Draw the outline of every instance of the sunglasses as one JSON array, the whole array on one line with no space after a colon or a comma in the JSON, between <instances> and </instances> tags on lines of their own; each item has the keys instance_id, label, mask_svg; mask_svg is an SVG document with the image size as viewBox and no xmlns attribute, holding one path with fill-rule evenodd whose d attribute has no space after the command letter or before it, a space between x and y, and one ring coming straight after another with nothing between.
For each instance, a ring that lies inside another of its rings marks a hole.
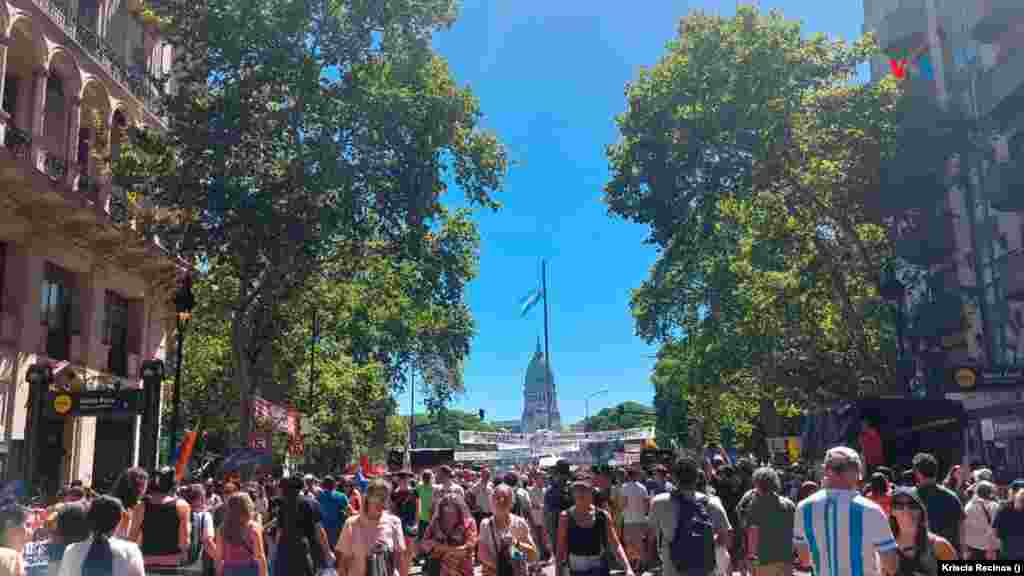
<instances>
[{"instance_id":1,"label":"sunglasses","mask_svg":"<svg viewBox=\"0 0 1024 576\"><path fill-rule=\"evenodd\" d=\"M898 501L893 501L891 506L893 510L900 510L919 511L922 509L915 502L907 500L900 500Z\"/></svg>"}]
</instances>

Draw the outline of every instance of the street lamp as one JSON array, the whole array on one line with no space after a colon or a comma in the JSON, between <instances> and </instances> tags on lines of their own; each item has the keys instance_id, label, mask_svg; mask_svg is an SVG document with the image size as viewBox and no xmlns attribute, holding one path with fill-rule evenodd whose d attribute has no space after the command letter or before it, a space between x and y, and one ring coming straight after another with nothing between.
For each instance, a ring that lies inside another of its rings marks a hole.
<instances>
[{"instance_id":1,"label":"street lamp","mask_svg":"<svg viewBox=\"0 0 1024 576\"><path fill-rule=\"evenodd\" d=\"M585 413L584 428L584 432L588 432L589 422L589 400L594 397L608 393L608 389L603 389L592 393L585 398Z\"/></svg>"},{"instance_id":2,"label":"street lamp","mask_svg":"<svg viewBox=\"0 0 1024 576\"><path fill-rule=\"evenodd\" d=\"M181 385L184 334L190 320L195 303L192 287L192 281L191 274L187 274L184 279L175 296L177 331L176 335L177 349L175 381L173 391L173 401L172 420L170 434L170 449L172 454L176 446L177 438L180 421Z\"/></svg>"}]
</instances>

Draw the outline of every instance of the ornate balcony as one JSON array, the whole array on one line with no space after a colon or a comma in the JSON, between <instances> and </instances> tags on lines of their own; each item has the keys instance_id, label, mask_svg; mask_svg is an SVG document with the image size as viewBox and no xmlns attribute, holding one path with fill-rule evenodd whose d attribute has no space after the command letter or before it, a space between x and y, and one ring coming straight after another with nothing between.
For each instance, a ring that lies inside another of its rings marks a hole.
<instances>
[{"instance_id":1,"label":"ornate balcony","mask_svg":"<svg viewBox=\"0 0 1024 576\"><path fill-rule=\"evenodd\" d=\"M1024 164L1018 160L1012 160L1006 163L994 163L984 178L984 189L985 197L991 204L994 209L1005 212L1024 212Z\"/></svg>"},{"instance_id":2,"label":"ornate balcony","mask_svg":"<svg viewBox=\"0 0 1024 576\"><path fill-rule=\"evenodd\" d=\"M163 117L162 102L163 83L145 71L128 65L114 49L89 26L79 22L76 17L69 13L64 2L57 0L33 0L35 4L63 29L66 35L71 39L117 82L143 103L157 117Z\"/></svg>"},{"instance_id":3,"label":"ornate balcony","mask_svg":"<svg viewBox=\"0 0 1024 576\"><path fill-rule=\"evenodd\" d=\"M112 222L116 224L123 225L129 224L129 206L127 196L123 188L118 187L114 187L109 197L109 203L108 212Z\"/></svg>"},{"instance_id":4,"label":"ornate balcony","mask_svg":"<svg viewBox=\"0 0 1024 576\"><path fill-rule=\"evenodd\" d=\"M996 43L1005 32L1009 31L1011 27L1020 22L1024 21L1024 4L1016 0L976 0L978 18L970 27L972 38L977 41L986 44Z\"/></svg>"}]
</instances>

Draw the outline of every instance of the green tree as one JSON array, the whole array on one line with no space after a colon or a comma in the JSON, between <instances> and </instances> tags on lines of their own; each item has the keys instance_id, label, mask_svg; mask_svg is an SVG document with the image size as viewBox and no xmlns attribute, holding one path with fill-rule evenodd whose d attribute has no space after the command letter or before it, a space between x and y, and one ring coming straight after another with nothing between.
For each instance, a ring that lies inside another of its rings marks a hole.
<instances>
[{"instance_id":1,"label":"green tree","mask_svg":"<svg viewBox=\"0 0 1024 576\"><path fill-rule=\"evenodd\" d=\"M637 402L627 401L612 407L606 407L583 421L587 431L600 431L638 428L655 426L655 414L652 408Z\"/></svg>"},{"instance_id":2,"label":"green tree","mask_svg":"<svg viewBox=\"0 0 1024 576\"><path fill-rule=\"evenodd\" d=\"M604 191L610 214L650 226L649 241L660 253L649 278L633 293L631 304L639 336L664 345L654 375L657 412L667 414L687 400L689 416L699 422L701 441L715 442L720 424L733 424L740 436L750 435L752 417L770 418L777 409L788 410L793 401L804 407L825 398L807 392L823 388L826 395L848 393L861 373L885 373L890 366L883 352L887 311L878 301L878 270L892 251L880 226L872 226L863 202L877 187L879 160L889 154L897 88L892 81L869 86L850 85L857 64L867 60L876 48L868 36L851 45L820 36L804 37L799 23L742 6L733 19L694 13L684 18L666 56L626 88L628 110L617 119L622 139L607 150L612 176ZM789 393L794 378L803 378L798 391ZM660 425L678 436L680 425ZM834 379L840 366L848 372L840 381Z\"/></svg>"},{"instance_id":3,"label":"green tree","mask_svg":"<svg viewBox=\"0 0 1024 576\"><path fill-rule=\"evenodd\" d=\"M498 431L494 426L481 420L478 414L454 409L445 408L426 414L417 414L414 419L417 430L417 448L441 448L460 449L459 436L459 430L490 432ZM408 417L402 417L404 427L408 430Z\"/></svg>"},{"instance_id":4,"label":"green tree","mask_svg":"<svg viewBox=\"0 0 1024 576\"><path fill-rule=\"evenodd\" d=\"M450 180L462 190L471 205L498 208L491 194L499 189L508 163L495 137L478 129L479 105L468 89L457 88L443 60L429 50L430 33L454 20L454 4L451 0L366 2L358 0L277 0L193 2L189 0L168 0L154 7L166 23L167 40L179 50L174 69L174 95L165 100L168 129L165 133L135 133L113 168L117 181L160 209L137 211L141 221L186 258L218 258L231 269L236 289L221 312L230 322L231 376L242 397L272 378L274 361L266 359L278 334L288 330L285 303L322 277L332 280L326 264L349 258L348 274L360 275L370 254L385 255L394 268L422 263L431 230L448 225L440 199ZM460 301L465 276L439 262L425 283L440 282L447 302ZM452 371L466 351L454 349L444 359ZM367 368L372 359L357 354L352 358L356 373ZM238 432L245 438L250 420L243 409Z\"/></svg>"}]
</instances>

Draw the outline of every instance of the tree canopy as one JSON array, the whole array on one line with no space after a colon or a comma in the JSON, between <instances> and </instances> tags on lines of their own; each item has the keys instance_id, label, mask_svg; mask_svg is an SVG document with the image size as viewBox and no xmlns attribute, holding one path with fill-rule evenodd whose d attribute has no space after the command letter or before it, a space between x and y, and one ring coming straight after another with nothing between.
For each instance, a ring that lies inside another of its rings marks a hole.
<instances>
[{"instance_id":1,"label":"tree canopy","mask_svg":"<svg viewBox=\"0 0 1024 576\"><path fill-rule=\"evenodd\" d=\"M682 414L698 423L703 441L716 441L718 423L733 423L741 435L749 436L761 411L761 424L770 424L775 412L809 407L857 390L860 376L892 374L892 312L879 296L879 272L893 253L888 236L869 212L866 202L877 191L880 161L891 156L895 105L901 90L893 79L865 86L853 83L856 65L867 60L876 50L870 35L850 44L817 35L805 37L799 23L747 6L731 18L692 13L681 21L678 36L658 63L625 87L628 109L616 119L622 138L607 149L611 175L604 196L611 215L649 226L648 242L660 252L648 278L633 293L631 304L639 336L663 346L653 376L660 430L677 437L689 423L668 421Z\"/></svg>"},{"instance_id":2,"label":"tree canopy","mask_svg":"<svg viewBox=\"0 0 1024 576\"><path fill-rule=\"evenodd\" d=\"M385 435L388 392L402 387L404 368L414 361L431 367L434 397L443 403L461 384L459 372L474 327L463 298L465 285L476 273L477 230L464 212L449 212L441 199L451 184L463 193L470 207L493 209L508 165L504 149L493 135L479 129L480 106L470 91L455 84L443 59L430 51L430 34L454 21L454 1L275 0L198 2L167 0L154 7L177 54L165 107L166 132L134 132L113 165L116 182L133 193L135 216L167 246L191 261L209 261L215 273L204 293L215 290L219 295L202 312L211 314L208 352L222 361L194 383L199 387L230 379L223 389L246 399L252 390L296 385L309 309L321 307L324 317L322 384L334 419L364 413L373 404L377 431ZM237 430L245 439L250 421L243 409Z\"/></svg>"},{"instance_id":3,"label":"tree canopy","mask_svg":"<svg viewBox=\"0 0 1024 576\"><path fill-rule=\"evenodd\" d=\"M651 407L634 401L627 401L612 407L604 408L583 421L586 431L601 431L638 428L655 426L655 413Z\"/></svg>"}]
</instances>

